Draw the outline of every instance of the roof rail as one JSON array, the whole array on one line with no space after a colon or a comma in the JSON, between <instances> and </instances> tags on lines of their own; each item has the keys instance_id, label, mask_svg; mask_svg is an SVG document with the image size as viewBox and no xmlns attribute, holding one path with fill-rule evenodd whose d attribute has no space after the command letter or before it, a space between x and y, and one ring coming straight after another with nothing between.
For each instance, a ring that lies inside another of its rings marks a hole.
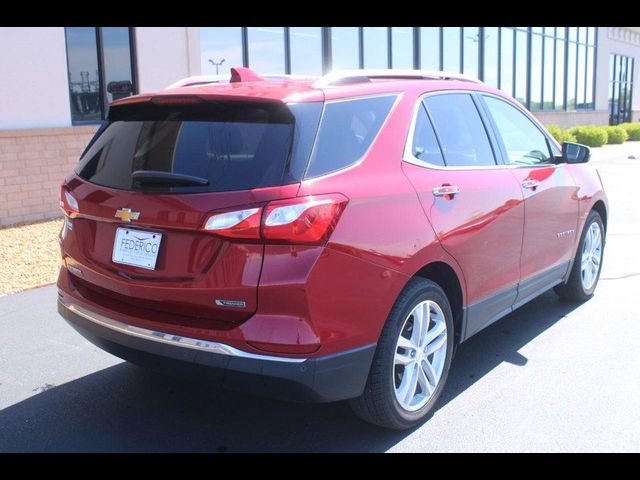
<instances>
[{"instance_id":1,"label":"roof rail","mask_svg":"<svg viewBox=\"0 0 640 480\"><path fill-rule=\"evenodd\" d=\"M222 75L201 75L188 77L175 82L164 89L169 89L190 86L195 86L213 83L228 82L232 83L263 80L264 78L249 68L241 67L232 67L230 70L230 74Z\"/></svg>"},{"instance_id":2,"label":"roof rail","mask_svg":"<svg viewBox=\"0 0 640 480\"><path fill-rule=\"evenodd\" d=\"M200 75L198 76L193 76L182 79L177 81L165 88L165 89L169 89L182 87L199 85L213 83L218 83L222 81L228 81L230 77L227 75Z\"/></svg>"},{"instance_id":3,"label":"roof rail","mask_svg":"<svg viewBox=\"0 0 640 480\"><path fill-rule=\"evenodd\" d=\"M371 81L373 79L407 79L420 80L424 79L439 80L458 80L476 83L483 83L474 77L454 72L424 70L382 69L362 69L360 70L345 70L333 71L317 80L314 84L314 87L320 88L324 87Z\"/></svg>"}]
</instances>

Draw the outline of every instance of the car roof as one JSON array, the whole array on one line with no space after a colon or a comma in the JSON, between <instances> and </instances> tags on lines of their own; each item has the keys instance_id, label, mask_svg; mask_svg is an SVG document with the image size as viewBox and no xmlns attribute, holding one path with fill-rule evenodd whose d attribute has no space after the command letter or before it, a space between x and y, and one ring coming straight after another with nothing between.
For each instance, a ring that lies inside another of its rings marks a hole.
<instances>
[{"instance_id":1,"label":"car roof","mask_svg":"<svg viewBox=\"0 0 640 480\"><path fill-rule=\"evenodd\" d=\"M254 101L291 103L312 102L390 93L412 93L418 95L432 91L443 90L470 90L487 91L505 96L502 92L468 76L443 72L437 72L381 70L365 70L334 72L323 77L301 77L278 75L260 77L254 72L248 69L238 69L245 73L226 81L212 77L210 82L203 76L193 77L176 82L171 88L155 92L142 94L116 101L111 106L149 100L152 98L163 97L168 101L173 97L197 96L205 100Z\"/></svg>"}]
</instances>

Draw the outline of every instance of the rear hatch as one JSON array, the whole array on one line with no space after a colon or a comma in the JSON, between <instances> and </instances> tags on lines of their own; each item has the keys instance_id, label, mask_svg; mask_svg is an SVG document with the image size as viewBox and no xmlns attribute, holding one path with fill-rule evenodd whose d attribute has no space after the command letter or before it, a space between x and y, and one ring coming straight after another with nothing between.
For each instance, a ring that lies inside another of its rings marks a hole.
<instances>
[{"instance_id":1,"label":"rear hatch","mask_svg":"<svg viewBox=\"0 0 640 480\"><path fill-rule=\"evenodd\" d=\"M249 317L257 308L257 287L261 269L264 246L256 242L224 239L202 229L211 212L261 205L271 200L295 196L307 162L321 111L321 103L284 104L280 102L203 101L186 97L163 97L162 103L147 102L126 104L111 109L108 122L100 129L83 154L74 174L67 178L62 191L63 204L71 217L63 244L63 253L74 283L80 287L119 302L159 311L237 323Z\"/></svg>"}]
</instances>

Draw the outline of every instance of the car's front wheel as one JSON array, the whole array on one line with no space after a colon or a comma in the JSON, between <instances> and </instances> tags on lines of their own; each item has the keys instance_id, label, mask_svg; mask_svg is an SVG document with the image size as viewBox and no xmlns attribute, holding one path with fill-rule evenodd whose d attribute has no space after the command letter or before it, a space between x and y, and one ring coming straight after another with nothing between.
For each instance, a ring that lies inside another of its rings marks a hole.
<instances>
[{"instance_id":1,"label":"car's front wheel","mask_svg":"<svg viewBox=\"0 0 640 480\"><path fill-rule=\"evenodd\" d=\"M593 209L587 219L581 237L580 242L569 278L566 284L557 285L554 289L560 297L571 300L584 301L591 298L597 285L601 271L604 248L605 230L601 215Z\"/></svg>"},{"instance_id":2,"label":"car's front wheel","mask_svg":"<svg viewBox=\"0 0 640 480\"><path fill-rule=\"evenodd\" d=\"M351 405L356 414L366 421L385 427L399 430L409 428L426 419L431 413L441 393L449 371L453 352L453 324L451 308L445 292L435 283L426 279L417 277L410 280L393 307L381 335L363 395L351 401Z\"/></svg>"}]
</instances>

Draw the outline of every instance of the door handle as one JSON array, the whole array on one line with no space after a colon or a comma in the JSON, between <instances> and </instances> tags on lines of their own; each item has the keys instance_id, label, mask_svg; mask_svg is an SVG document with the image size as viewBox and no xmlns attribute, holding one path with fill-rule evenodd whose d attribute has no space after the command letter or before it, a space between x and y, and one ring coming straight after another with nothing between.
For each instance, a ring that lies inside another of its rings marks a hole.
<instances>
[{"instance_id":1,"label":"door handle","mask_svg":"<svg viewBox=\"0 0 640 480\"><path fill-rule=\"evenodd\" d=\"M454 195L460 192L459 187L452 185L443 185L438 187L434 187L432 191L434 196L439 197L444 197L448 200L452 199Z\"/></svg>"},{"instance_id":2,"label":"door handle","mask_svg":"<svg viewBox=\"0 0 640 480\"><path fill-rule=\"evenodd\" d=\"M538 180L530 179L522 182L522 187L528 189L534 190L538 187L540 183Z\"/></svg>"}]
</instances>

